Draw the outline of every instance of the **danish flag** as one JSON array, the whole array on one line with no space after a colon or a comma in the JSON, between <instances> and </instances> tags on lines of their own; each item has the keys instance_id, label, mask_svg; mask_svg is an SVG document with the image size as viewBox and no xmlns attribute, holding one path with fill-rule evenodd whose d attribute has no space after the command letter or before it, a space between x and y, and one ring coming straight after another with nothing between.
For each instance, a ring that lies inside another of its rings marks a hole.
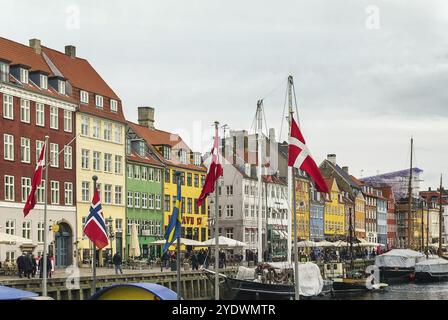
<instances>
[{"instance_id":1,"label":"danish flag","mask_svg":"<svg viewBox=\"0 0 448 320\"><path fill-rule=\"evenodd\" d=\"M89 215L85 223L84 229L84 233L95 245L98 249L102 249L108 245L108 239L107 230L104 217L103 218L102 208L98 191L95 187Z\"/></svg>"},{"instance_id":2,"label":"danish flag","mask_svg":"<svg viewBox=\"0 0 448 320\"><path fill-rule=\"evenodd\" d=\"M44 144L41 149L37 165L34 174L33 174L31 190L29 194L23 210L24 216L25 217L27 216L30 211L30 210L34 209L35 206L37 201L37 189L40 184L41 184L42 180L42 175L44 164L44 158L46 145Z\"/></svg>"},{"instance_id":3,"label":"danish flag","mask_svg":"<svg viewBox=\"0 0 448 320\"><path fill-rule=\"evenodd\" d=\"M292 117L291 126L291 134L289 139L288 156L288 166L297 168L305 171L311 178L314 182L316 186L316 190L322 192L328 193L329 191L327 186L324 180L318 167L313 159L307 146L306 145L305 140L297 124Z\"/></svg>"}]
</instances>

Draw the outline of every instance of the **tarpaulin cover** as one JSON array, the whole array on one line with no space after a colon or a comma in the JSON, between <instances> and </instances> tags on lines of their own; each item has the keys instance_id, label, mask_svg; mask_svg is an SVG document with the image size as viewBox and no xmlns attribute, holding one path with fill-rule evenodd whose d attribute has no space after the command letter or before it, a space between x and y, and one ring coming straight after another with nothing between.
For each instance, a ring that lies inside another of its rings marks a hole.
<instances>
[{"instance_id":1,"label":"tarpaulin cover","mask_svg":"<svg viewBox=\"0 0 448 320\"><path fill-rule=\"evenodd\" d=\"M379 267L390 267L407 268L411 268L415 267L415 264L425 259L425 256L421 253L413 250L407 249L394 249L390 251L381 255L376 256L375 261L375 265Z\"/></svg>"},{"instance_id":2,"label":"tarpaulin cover","mask_svg":"<svg viewBox=\"0 0 448 320\"><path fill-rule=\"evenodd\" d=\"M415 271L418 272L441 273L448 273L448 260L447 260L440 258L436 258L434 259L428 259L420 262L415 265Z\"/></svg>"}]
</instances>

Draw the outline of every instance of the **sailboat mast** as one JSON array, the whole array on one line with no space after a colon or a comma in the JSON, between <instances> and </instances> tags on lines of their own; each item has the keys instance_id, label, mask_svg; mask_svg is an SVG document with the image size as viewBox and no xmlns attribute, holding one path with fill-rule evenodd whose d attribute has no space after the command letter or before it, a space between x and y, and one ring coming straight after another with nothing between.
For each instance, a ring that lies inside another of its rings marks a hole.
<instances>
[{"instance_id":1,"label":"sailboat mast","mask_svg":"<svg viewBox=\"0 0 448 320\"><path fill-rule=\"evenodd\" d=\"M440 179L439 198L439 242L438 255L441 256L442 256L442 231L443 215L443 211L442 202L443 196L442 177L442 173Z\"/></svg>"},{"instance_id":2,"label":"sailboat mast","mask_svg":"<svg viewBox=\"0 0 448 320\"><path fill-rule=\"evenodd\" d=\"M288 232L287 243L287 259L288 263L291 263L292 241L292 200L293 188L293 171L292 167L288 166L287 178L288 186L288 198L287 196L288 203L288 207L287 228ZM292 104L292 95L293 77L289 75L288 80L288 124L289 122L288 133L290 137L291 124L292 120L293 109ZM295 210L294 213L295 215Z\"/></svg>"},{"instance_id":3,"label":"sailboat mast","mask_svg":"<svg viewBox=\"0 0 448 320\"><path fill-rule=\"evenodd\" d=\"M412 230L411 220L412 212L412 178L413 154L413 138L411 138L411 144L410 165L409 179L408 194L408 215L407 219L408 229L408 248L411 249L412 244L411 240Z\"/></svg>"},{"instance_id":4,"label":"sailboat mast","mask_svg":"<svg viewBox=\"0 0 448 320\"><path fill-rule=\"evenodd\" d=\"M262 132L262 105L263 101L259 100L257 103L257 125L258 145L257 151L258 157L258 250L257 248L258 254L258 262L263 261L262 242L263 242L262 223L262 194L263 196L262 187L262 159L261 146L263 141Z\"/></svg>"}]
</instances>

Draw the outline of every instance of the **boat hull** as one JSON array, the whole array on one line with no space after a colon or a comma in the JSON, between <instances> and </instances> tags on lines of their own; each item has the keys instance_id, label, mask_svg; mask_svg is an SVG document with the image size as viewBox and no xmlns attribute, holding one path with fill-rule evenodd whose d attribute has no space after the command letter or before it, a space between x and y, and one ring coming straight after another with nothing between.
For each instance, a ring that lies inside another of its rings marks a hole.
<instances>
[{"instance_id":1,"label":"boat hull","mask_svg":"<svg viewBox=\"0 0 448 320\"><path fill-rule=\"evenodd\" d=\"M435 282L439 282L448 281L448 272L435 273L427 272L416 272L415 275L415 281L418 282L422 283Z\"/></svg>"},{"instance_id":2,"label":"boat hull","mask_svg":"<svg viewBox=\"0 0 448 320\"><path fill-rule=\"evenodd\" d=\"M367 291L369 290L366 285L366 280L364 279L341 279L341 281L338 280L340 279L334 279L333 284L333 289L335 293L340 292L361 291Z\"/></svg>"},{"instance_id":3,"label":"boat hull","mask_svg":"<svg viewBox=\"0 0 448 320\"><path fill-rule=\"evenodd\" d=\"M389 284L392 283L404 283L413 281L415 276L415 269L413 268L406 268L380 267L380 279L381 281Z\"/></svg>"}]
</instances>

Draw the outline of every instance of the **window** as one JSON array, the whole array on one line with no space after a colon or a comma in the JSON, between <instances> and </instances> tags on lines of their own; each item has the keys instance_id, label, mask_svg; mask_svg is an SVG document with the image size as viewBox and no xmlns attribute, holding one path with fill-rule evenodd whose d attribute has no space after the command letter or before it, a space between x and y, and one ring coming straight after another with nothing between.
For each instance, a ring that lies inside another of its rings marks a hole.
<instances>
[{"instance_id":1,"label":"window","mask_svg":"<svg viewBox=\"0 0 448 320\"><path fill-rule=\"evenodd\" d=\"M201 160L201 154L197 153L195 153L194 156L194 163L196 166L200 166L202 161L201 162L202 158Z\"/></svg>"},{"instance_id":2,"label":"window","mask_svg":"<svg viewBox=\"0 0 448 320\"><path fill-rule=\"evenodd\" d=\"M142 208L145 208L146 209L148 205L148 194L146 193L142 193L141 196L142 204Z\"/></svg>"},{"instance_id":3,"label":"window","mask_svg":"<svg viewBox=\"0 0 448 320\"><path fill-rule=\"evenodd\" d=\"M121 174L122 172L122 156L116 155L115 156L115 173L117 174Z\"/></svg>"},{"instance_id":4,"label":"window","mask_svg":"<svg viewBox=\"0 0 448 320\"><path fill-rule=\"evenodd\" d=\"M8 134L4 134L4 159L7 160L14 161L14 138L13 136Z\"/></svg>"},{"instance_id":5,"label":"window","mask_svg":"<svg viewBox=\"0 0 448 320\"><path fill-rule=\"evenodd\" d=\"M14 111L13 96L8 95L4 94L6 95L3 95L3 117L9 119L14 119Z\"/></svg>"},{"instance_id":6,"label":"window","mask_svg":"<svg viewBox=\"0 0 448 320\"><path fill-rule=\"evenodd\" d=\"M192 186L192 175L191 173L187 173L187 186Z\"/></svg>"},{"instance_id":7,"label":"window","mask_svg":"<svg viewBox=\"0 0 448 320\"><path fill-rule=\"evenodd\" d=\"M132 164L128 164L127 167L127 177L131 179L133 178L133 166Z\"/></svg>"},{"instance_id":8,"label":"window","mask_svg":"<svg viewBox=\"0 0 448 320\"><path fill-rule=\"evenodd\" d=\"M25 83L23 84L27 84L29 81L29 73L27 69L21 68L20 69L20 82Z\"/></svg>"},{"instance_id":9,"label":"window","mask_svg":"<svg viewBox=\"0 0 448 320\"><path fill-rule=\"evenodd\" d=\"M99 95L95 95L95 103L96 107L101 108L103 108L103 97Z\"/></svg>"},{"instance_id":10,"label":"window","mask_svg":"<svg viewBox=\"0 0 448 320\"><path fill-rule=\"evenodd\" d=\"M41 243L43 242L44 224L44 222L38 222L37 227L38 242Z\"/></svg>"},{"instance_id":11,"label":"window","mask_svg":"<svg viewBox=\"0 0 448 320\"><path fill-rule=\"evenodd\" d=\"M227 217L233 217L233 205L227 205L226 207L226 211Z\"/></svg>"},{"instance_id":12,"label":"window","mask_svg":"<svg viewBox=\"0 0 448 320\"><path fill-rule=\"evenodd\" d=\"M233 228L226 228L226 237L232 239L233 239Z\"/></svg>"},{"instance_id":13,"label":"window","mask_svg":"<svg viewBox=\"0 0 448 320\"><path fill-rule=\"evenodd\" d=\"M57 181L51 181L51 203L54 204L59 204L59 182Z\"/></svg>"},{"instance_id":14,"label":"window","mask_svg":"<svg viewBox=\"0 0 448 320\"><path fill-rule=\"evenodd\" d=\"M72 132L72 112L68 110L64 110L64 131L67 132Z\"/></svg>"},{"instance_id":15,"label":"window","mask_svg":"<svg viewBox=\"0 0 448 320\"><path fill-rule=\"evenodd\" d=\"M25 99L21 99L20 102L21 102L20 115L21 122L30 123L30 101Z\"/></svg>"},{"instance_id":16,"label":"window","mask_svg":"<svg viewBox=\"0 0 448 320\"><path fill-rule=\"evenodd\" d=\"M42 180L40 185L38 186L37 191L37 203L44 203L45 191L45 180Z\"/></svg>"},{"instance_id":17,"label":"window","mask_svg":"<svg viewBox=\"0 0 448 320\"><path fill-rule=\"evenodd\" d=\"M50 166L53 167L59 167L59 157L58 152L59 154L59 149L58 144L52 143L50 143Z\"/></svg>"},{"instance_id":18,"label":"window","mask_svg":"<svg viewBox=\"0 0 448 320\"><path fill-rule=\"evenodd\" d=\"M205 175L201 175L201 187L203 187L205 183Z\"/></svg>"},{"instance_id":19,"label":"window","mask_svg":"<svg viewBox=\"0 0 448 320\"><path fill-rule=\"evenodd\" d=\"M163 149L163 155L166 160L170 160L171 156L171 148L167 146L164 146Z\"/></svg>"},{"instance_id":20,"label":"window","mask_svg":"<svg viewBox=\"0 0 448 320\"><path fill-rule=\"evenodd\" d=\"M72 169L72 147L70 146L65 146L64 149L64 168L67 169Z\"/></svg>"},{"instance_id":21,"label":"window","mask_svg":"<svg viewBox=\"0 0 448 320\"><path fill-rule=\"evenodd\" d=\"M187 213L191 214L192 212L192 200L191 198L187 198Z\"/></svg>"},{"instance_id":22,"label":"window","mask_svg":"<svg viewBox=\"0 0 448 320\"><path fill-rule=\"evenodd\" d=\"M45 75L42 74L39 76L40 80L40 85L41 89L43 89L47 90L48 88L48 77Z\"/></svg>"},{"instance_id":23,"label":"window","mask_svg":"<svg viewBox=\"0 0 448 320\"><path fill-rule=\"evenodd\" d=\"M30 163L30 139L21 137L21 162L26 163Z\"/></svg>"},{"instance_id":24,"label":"window","mask_svg":"<svg viewBox=\"0 0 448 320\"><path fill-rule=\"evenodd\" d=\"M155 174L155 178L154 181L157 182L161 182L161 170L159 169L154 169Z\"/></svg>"},{"instance_id":25,"label":"window","mask_svg":"<svg viewBox=\"0 0 448 320\"><path fill-rule=\"evenodd\" d=\"M98 171L100 170L100 161L101 153L96 151L94 151L93 154L93 170Z\"/></svg>"},{"instance_id":26,"label":"window","mask_svg":"<svg viewBox=\"0 0 448 320\"><path fill-rule=\"evenodd\" d=\"M166 169L165 172L165 182L168 183L170 182L170 169Z\"/></svg>"},{"instance_id":27,"label":"window","mask_svg":"<svg viewBox=\"0 0 448 320\"><path fill-rule=\"evenodd\" d=\"M161 208L161 194L160 196L159 194L155 196L155 208L158 210L162 209Z\"/></svg>"},{"instance_id":28,"label":"window","mask_svg":"<svg viewBox=\"0 0 448 320\"><path fill-rule=\"evenodd\" d=\"M122 186L115 186L115 204L117 205L121 205L122 203Z\"/></svg>"},{"instance_id":29,"label":"window","mask_svg":"<svg viewBox=\"0 0 448 320\"><path fill-rule=\"evenodd\" d=\"M134 178L136 179L140 179L140 167L139 165L135 165L134 168Z\"/></svg>"},{"instance_id":30,"label":"window","mask_svg":"<svg viewBox=\"0 0 448 320\"><path fill-rule=\"evenodd\" d=\"M112 154L106 153L104 155L104 171L107 172L111 172L112 170Z\"/></svg>"},{"instance_id":31,"label":"window","mask_svg":"<svg viewBox=\"0 0 448 320\"><path fill-rule=\"evenodd\" d=\"M187 154L186 150L180 149L179 152L179 158L181 163L183 164L187 164Z\"/></svg>"},{"instance_id":32,"label":"window","mask_svg":"<svg viewBox=\"0 0 448 320\"><path fill-rule=\"evenodd\" d=\"M11 235L15 235L15 220L8 219L5 223L5 231L6 233Z\"/></svg>"},{"instance_id":33,"label":"window","mask_svg":"<svg viewBox=\"0 0 448 320\"><path fill-rule=\"evenodd\" d=\"M58 108L53 106L51 106L50 109L50 128L58 130L57 129L59 128L58 119Z\"/></svg>"},{"instance_id":34,"label":"window","mask_svg":"<svg viewBox=\"0 0 448 320\"><path fill-rule=\"evenodd\" d=\"M81 151L81 165L83 169L89 169L89 150L83 149Z\"/></svg>"},{"instance_id":35,"label":"window","mask_svg":"<svg viewBox=\"0 0 448 320\"><path fill-rule=\"evenodd\" d=\"M109 204L113 203L112 202L112 185L108 184L107 183L104 187L104 203Z\"/></svg>"},{"instance_id":36,"label":"window","mask_svg":"<svg viewBox=\"0 0 448 320\"><path fill-rule=\"evenodd\" d=\"M81 135L85 136L89 136L89 118L84 116L81 119Z\"/></svg>"},{"instance_id":37,"label":"window","mask_svg":"<svg viewBox=\"0 0 448 320\"><path fill-rule=\"evenodd\" d=\"M194 174L194 187L197 187L195 188L199 187L199 178L198 174Z\"/></svg>"},{"instance_id":38,"label":"window","mask_svg":"<svg viewBox=\"0 0 448 320\"><path fill-rule=\"evenodd\" d=\"M154 181L154 168L148 168L148 180L150 181Z\"/></svg>"},{"instance_id":39,"label":"window","mask_svg":"<svg viewBox=\"0 0 448 320\"><path fill-rule=\"evenodd\" d=\"M136 208L140 208L140 192L135 192L134 195L134 207Z\"/></svg>"},{"instance_id":40,"label":"window","mask_svg":"<svg viewBox=\"0 0 448 320\"><path fill-rule=\"evenodd\" d=\"M146 181L148 178L148 168L144 166L142 166L141 169L141 179Z\"/></svg>"},{"instance_id":41,"label":"window","mask_svg":"<svg viewBox=\"0 0 448 320\"><path fill-rule=\"evenodd\" d=\"M170 211L170 204L171 198L170 200L170 195L165 195L164 202L165 211Z\"/></svg>"},{"instance_id":42,"label":"window","mask_svg":"<svg viewBox=\"0 0 448 320\"><path fill-rule=\"evenodd\" d=\"M36 125L39 126L45 126L45 121L44 108L44 104L40 103L36 103Z\"/></svg>"},{"instance_id":43,"label":"window","mask_svg":"<svg viewBox=\"0 0 448 320\"><path fill-rule=\"evenodd\" d=\"M154 209L154 194L149 194L149 209Z\"/></svg>"},{"instance_id":44,"label":"window","mask_svg":"<svg viewBox=\"0 0 448 320\"><path fill-rule=\"evenodd\" d=\"M0 82L9 82L9 65L0 61Z\"/></svg>"},{"instance_id":45,"label":"window","mask_svg":"<svg viewBox=\"0 0 448 320\"><path fill-rule=\"evenodd\" d=\"M112 99L110 101L110 110L113 112L117 112L118 108L117 105L117 101Z\"/></svg>"},{"instance_id":46,"label":"window","mask_svg":"<svg viewBox=\"0 0 448 320\"><path fill-rule=\"evenodd\" d=\"M98 138L99 140L100 136L100 132L101 124L99 119L93 119L93 136L94 138Z\"/></svg>"},{"instance_id":47,"label":"window","mask_svg":"<svg viewBox=\"0 0 448 320\"><path fill-rule=\"evenodd\" d=\"M63 95L67 94L66 93L66 82L63 80L58 80L58 92Z\"/></svg>"},{"instance_id":48,"label":"window","mask_svg":"<svg viewBox=\"0 0 448 320\"><path fill-rule=\"evenodd\" d=\"M122 142L122 126L117 124L115 125L114 126L114 141L121 144Z\"/></svg>"},{"instance_id":49,"label":"window","mask_svg":"<svg viewBox=\"0 0 448 320\"><path fill-rule=\"evenodd\" d=\"M133 207L133 192L128 191L127 194L127 207Z\"/></svg>"},{"instance_id":50,"label":"window","mask_svg":"<svg viewBox=\"0 0 448 320\"><path fill-rule=\"evenodd\" d=\"M80 93L80 102L86 104L90 103L89 102L89 96L88 92L87 92L83 90L81 90Z\"/></svg>"},{"instance_id":51,"label":"window","mask_svg":"<svg viewBox=\"0 0 448 320\"><path fill-rule=\"evenodd\" d=\"M67 205L72 205L73 203L73 184L70 182L65 182L64 185L64 204Z\"/></svg>"},{"instance_id":52,"label":"window","mask_svg":"<svg viewBox=\"0 0 448 320\"><path fill-rule=\"evenodd\" d=\"M112 137L112 123L108 122L105 122L104 125L104 134L103 138L108 141L111 141Z\"/></svg>"},{"instance_id":53,"label":"window","mask_svg":"<svg viewBox=\"0 0 448 320\"><path fill-rule=\"evenodd\" d=\"M229 186L227 186L226 189L227 191L227 195L233 195L233 186L231 185Z\"/></svg>"},{"instance_id":54,"label":"window","mask_svg":"<svg viewBox=\"0 0 448 320\"><path fill-rule=\"evenodd\" d=\"M31 178L23 177L21 179L21 187L22 199L21 197L22 202L26 202L28 196L31 190Z\"/></svg>"},{"instance_id":55,"label":"window","mask_svg":"<svg viewBox=\"0 0 448 320\"><path fill-rule=\"evenodd\" d=\"M90 200L90 183L86 181L83 181L81 186L82 200L84 202L89 202Z\"/></svg>"}]
</instances>

